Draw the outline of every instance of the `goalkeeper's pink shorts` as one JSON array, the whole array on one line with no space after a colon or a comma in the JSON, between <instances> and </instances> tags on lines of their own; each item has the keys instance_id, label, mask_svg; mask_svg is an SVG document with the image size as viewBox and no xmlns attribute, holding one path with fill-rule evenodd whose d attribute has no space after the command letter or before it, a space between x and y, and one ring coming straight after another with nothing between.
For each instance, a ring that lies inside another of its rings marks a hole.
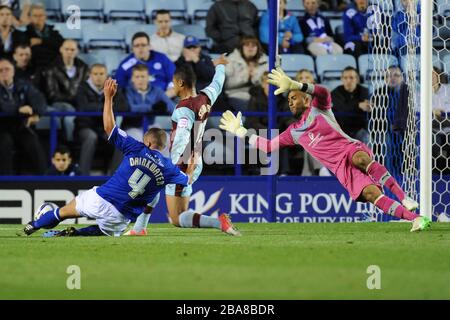
<instances>
[{"instance_id":1,"label":"goalkeeper's pink shorts","mask_svg":"<svg viewBox=\"0 0 450 320\"><path fill-rule=\"evenodd\" d=\"M355 153L359 151L363 151L369 154L373 159L373 154L371 150L363 143L358 141L354 143L349 144L343 152L344 155L340 162L335 170L335 175L341 184L346 188L350 195L353 200L365 202L365 200L360 197L364 188L370 185L375 185L379 187L382 192L382 188L379 183L374 181L369 175L363 172L356 167L352 163L352 158Z\"/></svg>"}]
</instances>

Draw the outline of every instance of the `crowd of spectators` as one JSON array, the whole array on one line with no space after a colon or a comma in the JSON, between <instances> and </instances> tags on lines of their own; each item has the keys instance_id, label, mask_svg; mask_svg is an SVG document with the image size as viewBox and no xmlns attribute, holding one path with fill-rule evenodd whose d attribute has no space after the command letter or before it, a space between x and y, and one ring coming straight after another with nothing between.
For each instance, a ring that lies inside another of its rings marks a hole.
<instances>
[{"instance_id":1,"label":"crowd of spectators","mask_svg":"<svg viewBox=\"0 0 450 320\"><path fill-rule=\"evenodd\" d=\"M55 111L100 112L103 107L103 84L112 73L103 63L87 64L80 55L80 44L72 39L64 39L48 19L45 6L27 1L10 0L0 2L0 113L7 116L0 116L0 147L5 155L0 158L0 175L27 174L90 175L97 161L105 174L112 172L120 160L120 156L108 143L102 128L101 118L89 116L66 116L61 118L59 140L61 145L48 160L48 142L39 135L50 127L45 112ZM197 76L196 91L206 88L214 76L214 68L210 54L229 53L224 90L214 106L215 112L224 110L268 112L268 68L269 12L260 12L250 0L219 0L210 7L206 16L205 32L212 42L207 49L196 36L174 32L171 11L163 9L156 12L153 22L156 26L156 33L136 32L131 39L130 52L115 69L114 77L118 82L120 90L115 100L114 111L135 113L135 117L127 116L117 123L133 137L142 139L142 124L170 129L170 115L176 105L173 89L172 77L177 67L189 65ZM279 0L278 53L283 54L302 53L314 57L346 53L358 57L369 52L376 41L385 41L372 36L371 30L376 22L372 19L368 0ZM346 134L353 138L368 142L369 138L368 121L370 112L378 105L386 107L389 126L388 148L394 147L398 152L391 153L387 160L389 169L398 174L403 166L401 150L408 112L408 90L400 66L394 65L386 69L385 86L376 89L372 100L357 68L348 67L342 72L339 85L331 87L333 105L337 120ZM436 146L433 151L436 158L449 153L448 136L450 129L446 116L450 109L449 89L442 76L442 70L435 70L433 79ZM322 165L298 148L281 155L280 174L328 175ZM392 50L399 56L405 53L405 38L411 30L408 26L405 10L413 10L411 0L401 0L402 9L394 14L389 24L393 33ZM330 17L323 12L332 10L342 16L342 33L338 34L331 26ZM267 117L246 117L246 125L253 129L267 129ZM309 69L297 72L297 81L316 82L323 80ZM288 1L302 1L305 12L295 15L288 10ZM278 129L284 130L294 119L280 116L277 120ZM289 111L285 97L279 96L277 100L278 111ZM297 163L289 163L288 159L304 159L302 168ZM159 116L165 116L166 123L162 124L154 120ZM248 168L248 174L258 174L258 170ZM444 157L439 166L445 166L448 157ZM420 29L418 25L415 31L418 42Z\"/></svg>"}]
</instances>

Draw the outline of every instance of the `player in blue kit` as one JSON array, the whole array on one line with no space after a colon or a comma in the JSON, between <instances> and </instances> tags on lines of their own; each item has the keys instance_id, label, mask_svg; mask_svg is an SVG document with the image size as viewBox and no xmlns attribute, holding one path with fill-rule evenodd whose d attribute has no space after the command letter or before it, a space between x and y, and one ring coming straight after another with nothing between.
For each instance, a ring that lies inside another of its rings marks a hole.
<instances>
[{"instance_id":1,"label":"player in blue kit","mask_svg":"<svg viewBox=\"0 0 450 320\"><path fill-rule=\"evenodd\" d=\"M186 161L192 150L201 155L203 136L211 107L216 101L222 90L225 79L225 66L228 62L224 55L212 60L215 67L215 74L210 85L196 93L196 75L190 66L180 66L175 72L173 79L175 93L180 99L171 117L173 126L171 136L170 151L172 162L185 172L187 166ZM240 232L235 228L227 214L222 214L217 218L199 214L189 208L190 197L192 193L192 186L174 183L167 185L165 191L168 210L171 223L175 226L183 228L216 228L227 234L240 237ZM133 235L146 235L146 228L150 215L148 210L138 218L134 227L128 234ZM202 170L202 160L199 156L197 166L193 174L193 184L199 177Z\"/></svg>"},{"instance_id":2,"label":"player in blue kit","mask_svg":"<svg viewBox=\"0 0 450 320\"><path fill-rule=\"evenodd\" d=\"M188 186L196 166L192 155L184 173L167 158L160 153L166 146L166 136L163 130L152 128L144 136L144 143L139 142L130 137L123 131L116 127L112 107L114 97L117 91L117 84L115 80L107 79L104 90L105 98L103 116L104 130L108 134L110 142L114 143L117 148L123 152L124 158L116 172L106 183L99 187L95 187L79 195L64 207L46 212L41 215L34 221L27 224L23 230L26 235L30 235L42 228L53 228L65 219L84 217L96 219L98 225L78 230L70 229L63 231L54 231L53 236L74 235L84 236L95 235L121 236L130 222L140 215L144 207L156 199L160 191L168 184L176 184Z\"/></svg>"}]
</instances>

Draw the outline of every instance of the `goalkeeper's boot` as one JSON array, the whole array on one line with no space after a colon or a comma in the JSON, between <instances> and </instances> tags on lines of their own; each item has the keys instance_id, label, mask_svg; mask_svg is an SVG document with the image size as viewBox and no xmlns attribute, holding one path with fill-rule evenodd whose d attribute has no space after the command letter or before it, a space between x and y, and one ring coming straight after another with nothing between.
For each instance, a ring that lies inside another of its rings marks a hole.
<instances>
[{"instance_id":1,"label":"goalkeeper's boot","mask_svg":"<svg viewBox=\"0 0 450 320\"><path fill-rule=\"evenodd\" d=\"M222 232L235 236L241 236L241 233L236 229L232 223L230 218L228 214L222 213L219 217L220 225L221 223L221 228Z\"/></svg>"},{"instance_id":2,"label":"goalkeeper's boot","mask_svg":"<svg viewBox=\"0 0 450 320\"><path fill-rule=\"evenodd\" d=\"M413 220L413 225L410 231L412 232L416 232L426 230L430 228L431 226L431 220L427 217L423 216L419 216Z\"/></svg>"},{"instance_id":3,"label":"goalkeeper's boot","mask_svg":"<svg viewBox=\"0 0 450 320\"><path fill-rule=\"evenodd\" d=\"M77 235L77 231L76 228L72 227L70 227L64 230L51 230L44 233L43 236L44 238L61 237L70 237L75 236Z\"/></svg>"},{"instance_id":4,"label":"goalkeeper's boot","mask_svg":"<svg viewBox=\"0 0 450 320\"><path fill-rule=\"evenodd\" d=\"M419 206L419 203L411 198L409 197L405 197L405 198L402 202L402 204L407 210L412 211L416 210Z\"/></svg>"},{"instance_id":5,"label":"goalkeeper's boot","mask_svg":"<svg viewBox=\"0 0 450 320\"><path fill-rule=\"evenodd\" d=\"M146 236L148 235L147 230L148 229L143 229L139 231L134 231L136 230L132 229L130 230L125 233L124 232L124 236Z\"/></svg>"}]
</instances>

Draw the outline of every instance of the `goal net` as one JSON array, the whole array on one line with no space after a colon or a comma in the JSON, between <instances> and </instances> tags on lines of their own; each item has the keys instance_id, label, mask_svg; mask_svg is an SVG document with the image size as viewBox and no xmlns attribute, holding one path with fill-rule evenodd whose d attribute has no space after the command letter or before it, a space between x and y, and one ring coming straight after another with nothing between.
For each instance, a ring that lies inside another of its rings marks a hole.
<instances>
[{"instance_id":1,"label":"goal net","mask_svg":"<svg viewBox=\"0 0 450 320\"><path fill-rule=\"evenodd\" d=\"M420 161L420 120L421 94L420 77L421 61L420 57L421 31L421 6L419 0L369 0L369 9L368 28L372 37L370 54L359 57L359 67L366 66L364 74L364 83L369 87L372 110L369 120L370 144L377 160L385 165L391 173L399 182L410 197L419 201ZM450 31L450 0L433 0L433 100L432 107L434 115L432 127L427 128L432 134L432 172L427 173L432 176L433 199L432 215L442 221L450 220L449 202L450 198L449 190L450 123L450 88L447 82L450 64ZM369 220L384 221L391 219L373 208L368 215Z\"/></svg>"}]
</instances>

